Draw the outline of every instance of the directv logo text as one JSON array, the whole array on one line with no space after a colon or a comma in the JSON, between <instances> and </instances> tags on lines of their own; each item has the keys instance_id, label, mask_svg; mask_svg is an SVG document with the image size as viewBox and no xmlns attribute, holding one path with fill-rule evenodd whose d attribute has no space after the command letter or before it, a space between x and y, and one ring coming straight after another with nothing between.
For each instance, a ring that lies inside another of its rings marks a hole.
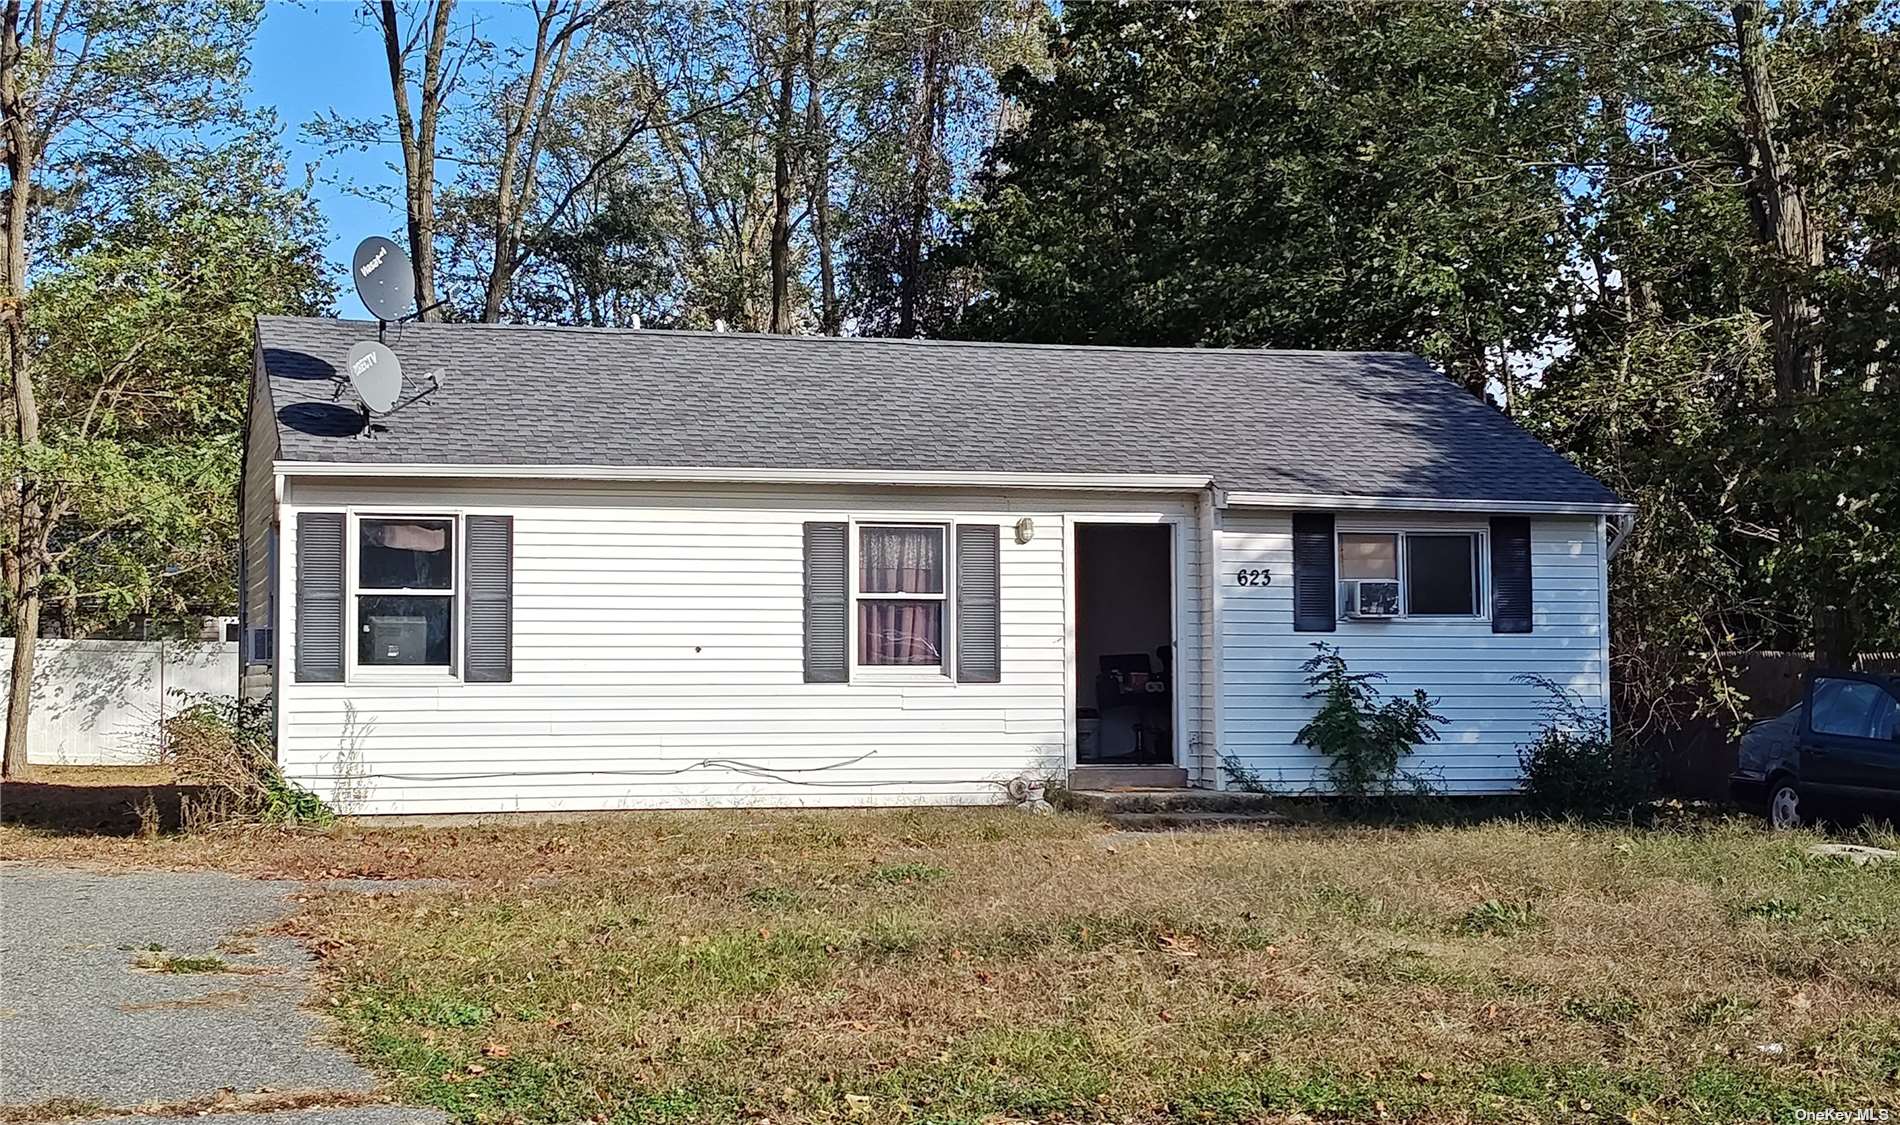
<instances>
[{"instance_id":1,"label":"directv logo text","mask_svg":"<svg viewBox=\"0 0 1900 1125\"><path fill-rule=\"evenodd\" d=\"M351 370L352 377L360 375L369 368L377 364L378 358L374 351L363 356L352 365Z\"/></svg>"}]
</instances>

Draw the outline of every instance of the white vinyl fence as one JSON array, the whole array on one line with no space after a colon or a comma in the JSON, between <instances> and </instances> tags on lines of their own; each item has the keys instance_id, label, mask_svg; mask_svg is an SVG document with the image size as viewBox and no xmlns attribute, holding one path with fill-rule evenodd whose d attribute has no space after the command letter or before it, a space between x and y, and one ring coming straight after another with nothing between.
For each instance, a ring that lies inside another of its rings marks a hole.
<instances>
[{"instance_id":1,"label":"white vinyl fence","mask_svg":"<svg viewBox=\"0 0 1900 1125\"><path fill-rule=\"evenodd\" d=\"M41 640L36 647L28 744L29 762L52 765L128 765L156 761L158 723L204 694L235 696L238 652L237 642L76 640ZM0 638L0 692L4 693L10 680L12 638ZM6 695L0 694L0 713L4 711Z\"/></svg>"}]
</instances>

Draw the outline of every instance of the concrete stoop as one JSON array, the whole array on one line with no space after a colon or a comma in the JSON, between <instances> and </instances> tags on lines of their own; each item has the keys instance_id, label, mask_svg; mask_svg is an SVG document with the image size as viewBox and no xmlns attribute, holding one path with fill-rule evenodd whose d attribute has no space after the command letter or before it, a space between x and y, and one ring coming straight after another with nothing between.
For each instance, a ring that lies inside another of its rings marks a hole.
<instances>
[{"instance_id":1,"label":"concrete stoop","mask_svg":"<svg viewBox=\"0 0 1900 1125\"><path fill-rule=\"evenodd\" d=\"M1053 798L1063 807L1098 814L1115 827L1130 831L1169 831L1267 827L1285 823L1289 818L1274 808L1274 798L1263 794L1206 790L1181 787L1130 787L1105 789L1070 788Z\"/></svg>"}]
</instances>

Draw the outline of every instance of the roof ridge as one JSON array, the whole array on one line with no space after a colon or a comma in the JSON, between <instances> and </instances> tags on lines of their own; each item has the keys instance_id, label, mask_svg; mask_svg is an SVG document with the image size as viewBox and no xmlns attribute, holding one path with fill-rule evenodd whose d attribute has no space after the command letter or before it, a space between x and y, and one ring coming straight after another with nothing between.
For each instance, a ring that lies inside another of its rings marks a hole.
<instances>
[{"instance_id":1,"label":"roof ridge","mask_svg":"<svg viewBox=\"0 0 1900 1125\"><path fill-rule=\"evenodd\" d=\"M446 329L516 332L559 332L617 337L650 336L674 338L790 342L831 346L842 344L882 344L911 346L1073 351L1103 351L1208 355L1244 355L1401 358L1430 366L1429 362L1415 352L1384 349L1330 349L1160 345L1084 344L865 336L836 336L658 328L635 328L539 323L433 322L412 321L391 325L399 332L420 328L427 331ZM376 330L382 322L334 317L275 315L260 315L257 320L291 324L327 324Z\"/></svg>"}]
</instances>

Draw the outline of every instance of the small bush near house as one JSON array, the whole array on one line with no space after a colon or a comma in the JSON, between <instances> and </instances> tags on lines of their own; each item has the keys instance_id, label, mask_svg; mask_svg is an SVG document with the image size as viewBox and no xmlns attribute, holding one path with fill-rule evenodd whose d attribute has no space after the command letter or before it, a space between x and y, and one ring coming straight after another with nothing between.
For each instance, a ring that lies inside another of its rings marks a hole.
<instances>
[{"instance_id":1,"label":"small bush near house","mask_svg":"<svg viewBox=\"0 0 1900 1125\"><path fill-rule=\"evenodd\" d=\"M1318 641L1315 655L1303 663L1307 684L1312 688L1304 698L1321 700L1318 712L1296 735L1296 740L1326 757L1335 794L1353 800L1391 796L1400 791L1418 792L1430 789L1424 779L1402 772L1399 765L1418 745L1439 739L1436 727L1447 720L1432 710L1433 701L1424 690L1415 689L1411 695L1382 700L1374 685L1385 678L1380 673L1353 673L1334 647Z\"/></svg>"},{"instance_id":2,"label":"small bush near house","mask_svg":"<svg viewBox=\"0 0 1900 1125\"><path fill-rule=\"evenodd\" d=\"M1607 819L1627 817L1653 794L1653 768L1643 755L1612 740L1602 715L1584 709L1574 694L1545 676L1519 675L1514 680L1542 688L1548 693L1543 722L1535 739L1519 751L1525 797L1531 810L1544 816Z\"/></svg>"},{"instance_id":3,"label":"small bush near house","mask_svg":"<svg viewBox=\"0 0 1900 1125\"><path fill-rule=\"evenodd\" d=\"M288 826L327 824L335 817L321 799L286 779L278 769L270 729L268 700L206 697L163 721L162 744L165 761L176 769L181 783L203 786L210 792L186 813L187 826L201 828L236 819Z\"/></svg>"}]
</instances>

